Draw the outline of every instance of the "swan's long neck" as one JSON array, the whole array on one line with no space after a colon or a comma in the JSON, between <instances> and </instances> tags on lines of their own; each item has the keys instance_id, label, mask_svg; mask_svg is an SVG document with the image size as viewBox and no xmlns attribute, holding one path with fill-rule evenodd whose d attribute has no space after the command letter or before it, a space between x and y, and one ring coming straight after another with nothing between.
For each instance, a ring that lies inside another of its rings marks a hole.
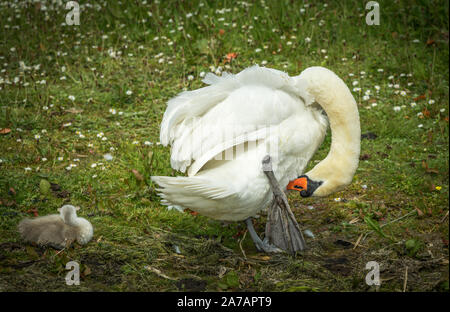
<instances>
[{"instance_id":1,"label":"swan's long neck","mask_svg":"<svg viewBox=\"0 0 450 312\"><path fill-rule=\"evenodd\" d=\"M313 96L315 100L326 112L329 120L332 138L331 148L326 158L319 163L311 170L306 175L311 179L315 181L321 181L324 183L314 192L313 196L325 196L333 192L340 190L350 184L356 171L358 165L360 150L360 140L361 134L359 116L356 102L350 91L343 81L335 74L331 71L322 67L310 67L301 73L298 77L300 83L305 83L307 91Z\"/></svg>"}]
</instances>

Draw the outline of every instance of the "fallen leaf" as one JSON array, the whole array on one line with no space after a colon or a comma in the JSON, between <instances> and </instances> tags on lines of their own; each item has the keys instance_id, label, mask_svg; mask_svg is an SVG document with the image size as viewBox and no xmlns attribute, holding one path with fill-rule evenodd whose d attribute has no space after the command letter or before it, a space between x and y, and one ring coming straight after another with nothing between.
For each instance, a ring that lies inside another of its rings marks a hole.
<instances>
[{"instance_id":1,"label":"fallen leaf","mask_svg":"<svg viewBox=\"0 0 450 312\"><path fill-rule=\"evenodd\" d=\"M137 180L139 181L143 181L144 179L142 175L135 169L132 169L132 172Z\"/></svg>"},{"instance_id":2,"label":"fallen leaf","mask_svg":"<svg viewBox=\"0 0 450 312\"><path fill-rule=\"evenodd\" d=\"M416 101L422 100L426 99L426 95L420 95L418 96L412 100Z\"/></svg>"},{"instance_id":3,"label":"fallen leaf","mask_svg":"<svg viewBox=\"0 0 450 312\"><path fill-rule=\"evenodd\" d=\"M230 62L234 59L237 58L237 53L233 52L230 53L229 52L226 56L226 58L225 62Z\"/></svg>"},{"instance_id":4,"label":"fallen leaf","mask_svg":"<svg viewBox=\"0 0 450 312\"><path fill-rule=\"evenodd\" d=\"M26 213L33 213L35 217L38 217L38 212L36 208L34 208L27 210Z\"/></svg>"},{"instance_id":5,"label":"fallen leaf","mask_svg":"<svg viewBox=\"0 0 450 312\"><path fill-rule=\"evenodd\" d=\"M424 213L418 208L416 208L416 210L418 214L419 217L424 215Z\"/></svg>"},{"instance_id":6,"label":"fallen leaf","mask_svg":"<svg viewBox=\"0 0 450 312\"><path fill-rule=\"evenodd\" d=\"M427 162L424 160L422 160L422 167L425 169L426 173L430 173L439 174L439 171L437 169L433 168L429 168Z\"/></svg>"},{"instance_id":7,"label":"fallen leaf","mask_svg":"<svg viewBox=\"0 0 450 312\"><path fill-rule=\"evenodd\" d=\"M91 269L87 266L85 264L85 270L83 272L84 276L90 275L91 273Z\"/></svg>"},{"instance_id":8,"label":"fallen leaf","mask_svg":"<svg viewBox=\"0 0 450 312\"><path fill-rule=\"evenodd\" d=\"M10 133L11 131L11 129L7 128L2 128L4 129L0 129L0 134L4 135Z\"/></svg>"},{"instance_id":9,"label":"fallen leaf","mask_svg":"<svg viewBox=\"0 0 450 312\"><path fill-rule=\"evenodd\" d=\"M427 45L431 45L435 43L435 40L431 39L428 39L426 43Z\"/></svg>"},{"instance_id":10,"label":"fallen leaf","mask_svg":"<svg viewBox=\"0 0 450 312\"><path fill-rule=\"evenodd\" d=\"M185 209L185 211L186 211L192 215L194 216L198 215L198 212L190 210L191 209Z\"/></svg>"},{"instance_id":11,"label":"fallen leaf","mask_svg":"<svg viewBox=\"0 0 450 312\"><path fill-rule=\"evenodd\" d=\"M224 35L225 34L225 30L223 29L219 29L219 33L220 35Z\"/></svg>"}]
</instances>

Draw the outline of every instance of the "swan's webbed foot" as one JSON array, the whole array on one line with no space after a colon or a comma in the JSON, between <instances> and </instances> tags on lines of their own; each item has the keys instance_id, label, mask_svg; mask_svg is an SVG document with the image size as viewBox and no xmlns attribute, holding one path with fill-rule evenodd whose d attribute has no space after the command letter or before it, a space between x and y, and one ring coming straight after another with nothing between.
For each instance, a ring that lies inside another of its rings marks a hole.
<instances>
[{"instance_id":1,"label":"swan's webbed foot","mask_svg":"<svg viewBox=\"0 0 450 312\"><path fill-rule=\"evenodd\" d=\"M286 206L280 205L277 199L275 198L269 211L268 220L266 226L266 238L269 242L290 253L294 254L298 251L306 250L306 244L299 226L294 217L290 215L291 211L286 209Z\"/></svg>"},{"instance_id":2,"label":"swan's webbed foot","mask_svg":"<svg viewBox=\"0 0 450 312\"><path fill-rule=\"evenodd\" d=\"M263 168L264 172L268 178L274 197L273 201L268 213L268 218L266 226L266 234L267 242L272 244L292 254L306 249L306 244L299 226L289 206L285 192L281 188L272 171L271 160L269 156L266 156L263 160Z\"/></svg>"},{"instance_id":3,"label":"swan's webbed foot","mask_svg":"<svg viewBox=\"0 0 450 312\"><path fill-rule=\"evenodd\" d=\"M249 218L245 220L246 226L247 224L248 231L255 245L256 249L260 252L273 253L277 253L282 252L284 251L275 246L269 243L268 239L266 238L263 240L259 237L254 228L253 225L251 218Z\"/></svg>"}]
</instances>

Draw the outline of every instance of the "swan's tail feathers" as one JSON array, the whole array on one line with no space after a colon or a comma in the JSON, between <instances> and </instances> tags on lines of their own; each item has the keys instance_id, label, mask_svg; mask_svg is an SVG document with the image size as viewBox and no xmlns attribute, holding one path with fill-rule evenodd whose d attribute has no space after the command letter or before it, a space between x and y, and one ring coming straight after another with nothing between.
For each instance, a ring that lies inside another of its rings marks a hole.
<instances>
[{"instance_id":1,"label":"swan's tail feathers","mask_svg":"<svg viewBox=\"0 0 450 312\"><path fill-rule=\"evenodd\" d=\"M234 195L234 193L224 187L212 183L207 179L196 177L178 177L156 176L151 176L151 180L160 186L157 188L158 194L161 198L161 204L168 206L170 210L172 208L182 211L187 208L197 211L202 209L202 206L210 207L218 204L215 200Z\"/></svg>"}]
</instances>

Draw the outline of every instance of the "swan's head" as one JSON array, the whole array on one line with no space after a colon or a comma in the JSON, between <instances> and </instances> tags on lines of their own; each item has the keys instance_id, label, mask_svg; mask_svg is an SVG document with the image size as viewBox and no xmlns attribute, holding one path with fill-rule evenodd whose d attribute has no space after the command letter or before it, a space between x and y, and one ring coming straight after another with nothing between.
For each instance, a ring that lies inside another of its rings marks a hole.
<instances>
[{"instance_id":1,"label":"swan's head","mask_svg":"<svg viewBox=\"0 0 450 312\"><path fill-rule=\"evenodd\" d=\"M337 154L336 149L330 153L327 157L318 164L310 171L294 180L289 182L287 189L299 191L302 197L311 197L309 196L320 197L327 196L335 192L340 191L350 184L358 166L359 156L359 141L358 144L353 144L353 149L351 144L343 151Z\"/></svg>"},{"instance_id":2,"label":"swan's head","mask_svg":"<svg viewBox=\"0 0 450 312\"><path fill-rule=\"evenodd\" d=\"M306 175L301 175L303 176L299 176L296 180L290 181L287 187L287 190L292 190L299 191L301 196L304 197L308 197L312 196L315 192L323 183L323 181L316 181L312 180Z\"/></svg>"}]
</instances>

